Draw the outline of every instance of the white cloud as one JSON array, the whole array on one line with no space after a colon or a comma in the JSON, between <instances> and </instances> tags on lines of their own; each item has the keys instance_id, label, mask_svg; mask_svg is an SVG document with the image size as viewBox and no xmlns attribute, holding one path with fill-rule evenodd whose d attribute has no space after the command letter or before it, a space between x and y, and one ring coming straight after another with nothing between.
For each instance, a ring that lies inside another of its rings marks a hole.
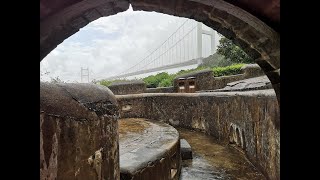
<instances>
[{"instance_id":1,"label":"white cloud","mask_svg":"<svg viewBox=\"0 0 320 180\"><path fill-rule=\"evenodd\" d=\"M90 71L90 79L100 79L121 73L141 60L146 55L160 44L177 29L178 26L185 21L185 19L154 12L132 11L132 7L130 9L122 13L108 17L104 17L92 22L75 34L67 39L49 54L40 64L40 68L41 72L49 71L49 75L42 77L42 80L50 80L50 77L58 77L65 81L71 82L76 81L80 82L80 71L81 67L88 67Z\"/></svg>"}]
</instances>

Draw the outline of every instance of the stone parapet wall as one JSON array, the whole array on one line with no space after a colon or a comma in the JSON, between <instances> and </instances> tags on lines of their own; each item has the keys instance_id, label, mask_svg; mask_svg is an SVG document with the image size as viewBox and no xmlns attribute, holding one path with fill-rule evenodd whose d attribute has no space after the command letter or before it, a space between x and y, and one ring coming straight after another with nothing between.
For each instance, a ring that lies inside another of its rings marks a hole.
<instances>
[{"instance_id":1,"label":"stone parapet wall","mask_svg":"<svg viewBox=\"0 0 320 180\"><path fill-rule=\"evenodd\" d=\"M208 69L203 70L186 74L182 75L179 76L174 79L174 86L175 92L178 92L178 84L179 78L182 78L195 77L196 86L195 91L212 90L224 88L228 83L254 77L259 77L257 76L265 75L264 74L261 68L256 64L246 64L248 65L244 65L241 69L241 74L227 76L215 77L214 78L212 70ZM188 85L188 81L186 79L186 85Z\"/></svg>"},{"instance_id":2,"label":"stone parapet wall","mask_svg":"<svg viewBox=\"0 0 320 180\"><path fill-rule=\"evenodd\" d=\"M154 94L150 93L130 95L122 95L116 96L119 103L121 117L125 118L136 117L152 119L171 124L176 127L181 127L199 130L216 138L223 143L235 144L244 151L250 161L257 167L270 179L280 179L280 129L279 106L273 89L268 90L262 90L246 92L223 92L201 93L187 93Z\"/></svg>"},{"instance_id":3,"label":"stone parapet wall","mask_svg":"<svg viewBox=\"0 0 320 180\"><path fill-rule=\"evenodd\" d=\"M246 78L245 75L246 74L240 74L236 75L226 76L217 77L213 77L212 85L210 89L211 90L219 89L223 88L228 85L227 84L231 82L236 81L242 80ZM203 90L207 90L209 89L205 89Z\"/></svg>"},{"instance_id":4,"label":"stone parapet wall","mask_svg":"<svg viewBox=\"0 0 320 180\"><path fill-rule=\"evenodd\" d=\"M173 86L169 86L171 87L165 87L151 88L147 88L145 92L146 93L174 93L175 91Z\"/></svg>"},{"instance_id":5,"label":"stone parapet wall","mask_svg":"<svg viewBox=\"0 0 320 180\"><path fill-rule=\"evenodd\" d=\"M173 83L174 85L175 92L178 92L179 84L179 78L183 78L187 79L189 77L194 77L195 79L195 91L198 91L207 89L211 89L213 78L213 73L211 69L204 69L206 70L202 70L190 73L185 74L178 76L175 78ZM186 86L188 86L188 80L185 81Z\"/></svg>"},{"instance_id":6,"label":"stone parapet wall","mask_svg":"<svg viewBox=\"0 0 320 180\"><path fill-rule=\"evenodd\" d=\"M213 77L211 90L220 89L226 87L228 83L232 82L246 79L254 77L256 77L264 75L264 73L260 67L256 64L245 64L241 69L242 74L233 75L229 76Z\"/></svg>"},{"instance_id":7,"label":"stone parapet wall","mask_svg":"<svg viewBox=\"0 0 320 180\"><path fill-rule=\"evenodd\" d=\"M105 179L112 180L116 180L120 179L119 160L118 121L119 112L117 100L109 89L103 86L88 84L64 84L40 83L40 180L71 179L77 179L82 180L95 179L100 180Z\"/></svg>"},{"instance_id":8,"label":"stone parapet wall","mask_svg":"<svg viewBox=\"0 0 320 180\"><path fill-rule=\"evenodd\" d=\"M118 95L131 94L135 94L144 93L146 90L146 86L144 82L142 81L127 81L125 82L115 82L113 83L109 86L107 87L114 93L112 94Z\"/></svg>"}]
</instances>

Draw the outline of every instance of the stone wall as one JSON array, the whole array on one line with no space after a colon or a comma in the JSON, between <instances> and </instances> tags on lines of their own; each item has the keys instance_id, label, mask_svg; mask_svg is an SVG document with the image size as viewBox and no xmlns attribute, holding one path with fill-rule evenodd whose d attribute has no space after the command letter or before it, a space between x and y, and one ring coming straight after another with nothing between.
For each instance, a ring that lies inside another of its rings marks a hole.
<instances>
[{"instance_id":1,"label":"stone wall","mask_svg":"<svg viewBox=\"0 0 320 180\"><path fill-rule=\"evenodd\" d=\"M226 87L228 83L232 82L246 79L254 77L256 77L264 75L264 73L260 67L256 64L245 64L241 69L241 74L228 76L214 77L213 78L211 90L220 89Z\"/></svg>"},{"instance_id":2,"label":"stone wall","mask_svg":"<svg viewBox=\"0 0 320 180\"><path fill-rule=\"evenodd\" d=\"M246 74L239 74L235 75L225 76L217 77L213 77L212 85L210 89L211 90L220 89L226 87L228 83L241 80L246 78L245 75ZM206 90L208 90L207 88Z\"/></svg>"},{"instance_id":3,"label":"stone wall","mask_svg":"<svg viewBox=\"0 0 320 180\"><path fill-rule=\"evenodd\" d=\"M52 180L76 179L83 180L94 179L101 180L103 179L116 180L120 179L119 160L118 123L119 110L117 101L111 91L107 87L90 84L63 84L40 83L40 180Z\"/></svg>"},{"instance_id":4,"label":"stone wall","mask_svg":"<svg viewBox=\"0 0 320 180\"><path fill-rule=\"evenodd\" d=\"M257 76L265 75L264 74L261 68L256 64L246 64L248 65L244 65L241 69L241 74L227 76L215 77L214 78L212 70L208 69L190 73L178 76L174 79L174 84L175 92L178 92L178 79L181 78L195 77L196 87L195 91L212 90L224 88L228 83L254 77L259 77ZM187 81L186 84L188 84Z\"/></svg>"},{"instance_id":5,"label":"stone wall","mask_svg":"<svg viewBox=\"0 0 320 180\"><path fill-rule=\"evenodd\" d=\"M247 64L243 66L242 66L241 70L245 76L245 78L257 77L260 76L265 75L260 66L256 64Z\"/></svg>"},{"instance_id":6,"label":"stone wall","mask_svg":"<svg viewBox=\"0 0 320 180\"><path fill-rule=\"evenodd\" d=\"M187 79L189 77L195 77L195 91L205 90L206 89L210 89L212 85L213 77L213 73L211 69L204 69L206 70L202 70L195 72L189 73L178 76L174 79L174 86L175 92L178 92L179 85L178 84L179 78L183 78ZM188 86L188 81L185 81L186 86Z\"/></svg>"},{"instance_id":7,"label":"stone wall","mask_svg":"<svg viewBox=\"0 0 320 180\"><path fill-rule=\"evenodd\" d=\"M144 93L146 89L146 86L144 82L142 81L127 81L123 82L114 82L109 86L107 87L114 93L112 94L118 95L131 94L135 94Z\"/></svg>"},{"instance_id":8,"label":"stone wall","mask_svg":"<svg viewBox=\"0 0 320 180\"><path fill-rule=\"evenodd\" d=\"M246 92L225 92L203 93L193 93L183 94L179 93L163 94L146 94L126 95L116 96L119 103L121 117L137 117L153 119L170 124L174 126L200 130L218 139L223 143L235 143L244 151L250 161L257 167L270 179L280 179L280 131L279 106L273 89L269 90L262 90Z\"/></svg>"},{"instance_id":9,"label":"stone wall","mask_svg":"<svg viewBox=\"0 0 320 180\"><path fill-rule=\"evenodd\" d=\"M168 87L164 87L152 88L147 88L145 92L146 93L174 93L175 91L174 87L172 86Z\"/></svg>"}]
</instances>

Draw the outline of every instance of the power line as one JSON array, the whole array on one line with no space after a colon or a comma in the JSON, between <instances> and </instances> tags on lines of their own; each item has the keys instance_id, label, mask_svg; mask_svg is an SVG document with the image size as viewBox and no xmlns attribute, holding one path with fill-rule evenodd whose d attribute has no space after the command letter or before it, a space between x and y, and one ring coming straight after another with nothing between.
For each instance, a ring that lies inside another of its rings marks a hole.
<instances>
[{"instance_id":1,"label":"power line","mask_svg":"<svg viewBox=\"0 0 320 180\"><path fill-rule=\"evenodd\" d=\"M150 53L144 58L139 62L125 71L124 71L121 73L120 74L126 73L131 69L135 67L145 60L146 59L151 55L157 50L166 42L182 27L189 19L185 19L187 20L185 21L178 27L176 31L171 34L163 43L156 48L155 49L155 50Z\"/></svg>"},{"instance_id":2,"label":"power line","mask_svg":"<svg viewBox=\"0 0 320 180\"><path fill-rule=\"evenodd\" d=\"M203 57L202 50L202 34L209 35L211 39L211 54L215 53L213 50L215 38L214 33L212 29L208 30L203 29L201 23L193 21L188 19L182 23L177 30L173 33L159 46L155 49L139 62L125 71L119 74L121 75L106 78L109 79L122 77L126 77L126 75L132 75L138 72L145 72L149 70L156 71L154 70L164 68L175 67L178 65L183 65L193 63L197 60L197 64L201 63ZM190 22L187 27L183 26L188 22ZM204 53L206 55L206 48ZM196 24L192 23L196 22Z\"/></svg>"},{"instance_id":3,"label":"power line","mask_svg":"<svg viewBox=\"0 0 320 180\"><path fill-rule=\"evenodd\" d=\"M196 27L195 25L190 31L189 29L189 32L185 34L182 38L177 41L171 46L169 47L167 51L164 52L166 52L170 50L177 45L178 45L178 43L182 41L182 39L191 33ZM151 61L147 64L140 69L144 68L155 61L156 60L162 55L165 53L162 53L162 54L152 61Z\"/></svg>"}]
</instances>

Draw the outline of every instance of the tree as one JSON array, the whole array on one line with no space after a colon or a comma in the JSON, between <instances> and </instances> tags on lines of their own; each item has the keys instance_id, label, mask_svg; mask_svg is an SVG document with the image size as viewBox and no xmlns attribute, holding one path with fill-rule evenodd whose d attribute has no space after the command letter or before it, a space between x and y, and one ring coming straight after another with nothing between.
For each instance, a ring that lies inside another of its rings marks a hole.
<instances>
[{"instance_id":1,"label":"tree","mask_svg":"<svg viewBox=\"0 0 320 180\"><path fill-rule=\"evenodd\" d=\"M91 82L91 83L96 84L99 82L95 79L94 78Z\"/></svg>"},{"instance_id":2,"label":"tree","mask_svg":"<svg viewBox=\"0 0 320 180\"><path fill-rule=\"evenodd\" d=\"M218 67L222 67L229 66L235 63L230 60L231 59L226 59L223 55L216 53L213 54L203 59L202 58L202 63L197 67L211 67L209 68Z\"/></svg>"},{"instance_id":3,"label":"tree","mask_svg":"<svg viewBox=\"0 0 320 180\"><path fill-rule=\"evenodd\" d=\"M43 76L50 74L50 72L46 71L47 72L42 72L40 69L40 80L42 80Z\"/></svg>"},{"instance_id":4,"label":"tree","mask_svg":"<svg viewBox=\"0 0 320 180\"><path fill-rule=\"evenodd\" d=\"M66 83L60 79L58 75L57 77L53 78L51 76L51 83Z\"/></svg>"},{"instance_id":5,"label":"tree","mask_svg":"<svg viewBox=\"0 0 320 180\"><path fill-rule=\"evenodd\" d=\"M167 79L163 79L159 84L159 87L168 87L173 85L173 79L171 78Z\"/></svg>"},{"instance_id":6,"label":"tree","mask_svg":"<svg viewBox=\"0 0 320 180\"><path fill-rule=\"evenodd\" d=\"M154 88L159 87L159 86L161 82L161 86L167 87L165 86L170 86L170 85L167 80L166 82L163 80L168 79L170 80L170 83L172 79L173 81L173 76L169 74L166 72L161 72L163 73L159 73L155 75L153 75L143 78L143 80L145 83L148 89L149 88Z\"/></svg>"},{"instance_id":7,"label":"tree","mask_svg":"<svg viewBox=\"0 0 320 180\"><path fill-rule=\"evenodd\" d=\"M218 47L217 48L217 53L225 56L226 58L235 63L255 63L255 61L249 56L239 47L235 45L232 41L224 37L219 40L220 43Z\"/></svg>"}]
</instances>

